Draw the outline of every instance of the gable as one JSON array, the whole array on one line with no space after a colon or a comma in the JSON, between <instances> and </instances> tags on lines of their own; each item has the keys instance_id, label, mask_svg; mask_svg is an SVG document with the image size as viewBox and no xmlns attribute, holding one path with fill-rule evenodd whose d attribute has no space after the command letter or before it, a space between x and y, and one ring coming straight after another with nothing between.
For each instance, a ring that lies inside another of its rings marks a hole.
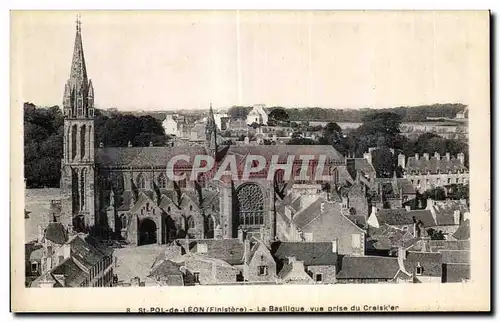
<instances>
[{"instance_id":1,"label":"gable","mask_svg":"<svg viewBox=\"0 0 500 322\"><path fill-rule=\"evenodd\" d=\"M161 208L157 206L155 202L145 194L142 192L140 192L139 195L137 202L134 205L130 210L129 212L141 216L157 216L161 215L163 211L162 210Z\"/></svg>"}]
</instances>

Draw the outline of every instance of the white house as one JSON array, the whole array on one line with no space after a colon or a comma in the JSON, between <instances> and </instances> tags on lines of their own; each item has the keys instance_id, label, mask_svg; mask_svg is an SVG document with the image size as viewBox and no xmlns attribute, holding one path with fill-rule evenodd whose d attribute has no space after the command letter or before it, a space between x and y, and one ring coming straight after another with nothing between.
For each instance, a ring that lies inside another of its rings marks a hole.
<instances>
[{"instance_id":1,"label":"white house","mask_svg":"<svg viewBox=\"0 0 500 322\"><path fill-rule=\"evenodd\" d=\"M254 105L252 109L247 116L247 124L250 125L254 123L263 124L263 125L267 125L268 121L268 114L265 108L265 105Z\"/></svg>"},{"instance_id":2,"label":"white house","mask_svg":"<svg viewBox=\"0 0 500 322\"><path fill-rule=\"evenodd\" d=\"M219 112L219 113L214 114L214 119L218 129L220 130L224 130L222 124L224 118L228 118L229 116L228 114Z\"/></svg>"},{"instance_id":3,"label":"white house","mask_svg":"<svg viewBox=\"0 0 500 322\"><path fill-rule=\"evenodd\" d=\"M162 127L164 128L165 134L170 135L174 135L178 136L179 135L177 118L175 114L167 114L165 119L162 123Z\"/></svg>"}]
</instances>

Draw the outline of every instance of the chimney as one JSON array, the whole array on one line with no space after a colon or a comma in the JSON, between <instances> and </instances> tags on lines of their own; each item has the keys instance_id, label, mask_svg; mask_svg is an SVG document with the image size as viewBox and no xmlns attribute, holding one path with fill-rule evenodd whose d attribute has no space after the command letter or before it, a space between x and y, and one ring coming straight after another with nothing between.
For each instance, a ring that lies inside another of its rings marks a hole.
<instances>
[{"instance_id":1,"label":"chimney","mask_svg":"<svg viewBox=\"0 0 500 322\"><path fill-rule=\"evenodd\" d=\"M458 153L457 156L457 158L463 166L465 159L464 153Z\"/></svg>"},{"instance_id":2,"label":"chimney","mask_svg":"<svg viewBox=\"0 0 500 322\"><path fill-rule=\"evenodd\" d=\"M450 154L448 151L446 154L446 160L450 161L451 157L450 158Z\"/></svg>"},{"instance_id":3,"label":"chimney","mask_svg":"<svg viewBox=\"0 0 500 322\"><path fill-rule=\"evenodd\" d=\"M405 260L406 260L406 251L403 247L399 246L398 249L398 259Z\"/></svg>"},{"instance_id":4,"label":"chimney","mask_svg":"<svg viewBox=\"0 0 500 322\"><path fill-rule=\"evenodd\" d=\"M48 257L47 255L46 262L46 266L47 264L46 271L48 271L52 270L52 258L50 254Z\"/></svg>"},{"instance_id":5,"label":"chimney","mask_svg":"<svg viewBox=\"0 0 500 322\"><path fill-rule=\"evenodd\" d=\"M66 259L70 257L71 253L71 248L70 244L67 243L62 246L63 248L63 253L64 259Z\"/></svg>"},{"instance_id":6,"label":"chimney","mask_svg":"<svg viewBox=\"0 0 500 322\"><path fill-rule=\"evenodd\" d=\"M337 241L336 239L332 241L332 253L337 253L338 251Z\"/></svg>"},{"instance_id":7,"label":"chimney","mask_svg":"<svg viewBox=\"0 0 500 322\"><path fill-rule=\"evenodd\" d=\"M244 243L244 263L247 264L250 262L250 258L251 248L250 241L247 239L245 239L243 243Z\"/></svg>"},{"instance_id":8,"label":"chimney","mask_svg":"<svg viewBox=\"0 0 500 322\"><path fill-rule=\"evenodd\" d=\"M437 152L436 153L435 151L434 156L437 160L440 160L440 154Z\"/></svg>"},{"instance_id":9,"label":"chimney","mask_svg":"<svg viewBox=\"0 0 500 322\"><path fill-rule=\"evenodd\" d=\"M419 155L417 152L415 155L415 159L418 160L419 160Z\"/></svg>"},{"instance_id":10,"label":"chimney","mask_svg":"<svg viewBox=\"0 0 500 322\"><path fill-rule=\"evenodd\" d=\"M38 227L37 243L41 243L43 239L43 231L41 225L38 225L37 229Z\"/></svg>"},{"instance_id":11,"label":"chimney","mask_svg":"<svg viewBox=\"0 0 500 322\"><path fill-rule=\"evenodd\" d=\"M287 257L288 261L288 264L292 264L296 262L296 257L292 256L288 256L290 257Z\"/></svg>"},{"instance_id":12,"label":"chimney","mask_svg":"<svg viewBox=\"0 0 500 322\"><path fill-rule=\"evenodd\" d=\"M456 225L460 225L461 221L462 217L461 219L461 214L459 210L455 210L453 214L454 218L454 224Z\"/></svg>"},{"instance_id":13,"label":"chimney","mask_svg":"<svg viewBox=\"0 0 500 322\"><path fill-rule=\"evenodd\" d=\"M189 254L190 252L190 244L189 237L188 233L186 233L185 238L185 248L184 246L186 254Z\"/></svg>"},{"instance_id":14,"label":"chimney","mask_svg":"<svg viewBox=\"0 0 500 322\"><path fill-rule=\"evenodd\" d=\"M434 200L430 198L429 199L428 197L427 202L426 210L429 210L433 208L434 206Z\"/></svg>"},{"instance_id":15,"label":"chimney","mask_svg":"<svg viewBox=\"0 0 500 322\"><path fill-rule=\"evenodd\" d=\"M398 166L399 166L403 169L405 169L405 155L400 153L398 156Z\"/></svg>"},{"instance_id":16,"label":"chimney","mask_svg":"<svg viewBox=\"0 0 500 322\"><path fill-rule=\"evenodd\" d=\"M371 152L368 152L363 154L363 158L367 160L369 164L372 164L372 156Z\"/></svg>"},{"instance_id":17,"label":"chimney","mask_svg":"<svg viewBox=\"0 0 500 322\"><path fill-rule=\"evenodd\" d=\"M429 160L429 153L424 153L423 156L425 160Z\"/></svg>"},{"instance_id":18,"label":"chimney","mask_svg":"<svg viewBox=\"0 0 500 322\"><path fill-rule=\"evenodd\" d=\"M245 233L240 227L238 230L238 238L241 243L243 243L245 239Z\"/></svg>"}]
</instances>

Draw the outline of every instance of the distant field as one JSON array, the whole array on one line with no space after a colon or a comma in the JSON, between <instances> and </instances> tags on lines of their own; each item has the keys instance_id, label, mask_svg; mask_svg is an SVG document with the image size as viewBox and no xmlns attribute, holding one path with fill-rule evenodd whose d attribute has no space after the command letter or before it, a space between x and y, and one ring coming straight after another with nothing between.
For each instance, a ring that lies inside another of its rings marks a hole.
<instances>
[{"instance_id":1,"label":"distant field","mask_svg":"<svg viewBox=\"0 0 500 322\"><path fill-rule=\"evenodd\" d=\"M43 227L47 224L50 207L50 201L60 199L60 190L57 188L45 188L43 189L27 189L25 195L25 208L29 213L29 219L25 219L25 242L31 241L37 238L39 224Z\"/></svg>"}]
</instances>

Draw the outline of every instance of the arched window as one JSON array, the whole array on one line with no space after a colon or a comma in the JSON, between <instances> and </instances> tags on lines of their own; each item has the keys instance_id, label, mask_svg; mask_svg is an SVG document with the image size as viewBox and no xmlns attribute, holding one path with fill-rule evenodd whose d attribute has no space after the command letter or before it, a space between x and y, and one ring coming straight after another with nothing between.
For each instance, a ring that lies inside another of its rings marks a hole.
<instances>
[{"instance_id":1,"label":"arched window","mask_svg":"<svg viewBox=\"0 0 500 322\"><path fill-rule=\"evenodd\" d=\"M214 220L212 216L208 216L206 219L206 227L205 232L206 238L214 238L214 231L215 225Z\"/></svg>"},{"instance_id":2,"label":"arched window","mask_svg":"<svg viewBox=\"0 0 500 322\"><path fill-rule=\"evenodd\" d=\"M191 216L187 218L187 228L190 229L195 228L195 224L194 220L192 216Z\"/></svg>"},{"instance_id":3,"label":"arched window","mask_svg":"<svg viewBox=\"0 0 500 322\"><path fill-rule=\"evenodd\" d=\"M87 169L84 168L81 172L80 191L81 202L80 200L81 211L86 209L86 183L87 177L86 172L87 174Z\"/></svg>"},{"instance_id":4,"label":"arched window","mask_svg":"<svg viewBox=\"0 0 500 322\"><path fill-rule=\"evenodd\" d=\"M262 225L264 222L264 196L262 191L258 185L253 183L243 184L238 190L237 193L237 201L238 217L240 225L245 226Z\"/></svg>"},{"instance_id":5,"label":"arched window","mask_svg":"<svg viewBox=\"0 0 500 322\"><path fill-rule=\"evenodd\" d=\"M137 180L137 187L140 189L145 189L146 185L144 176L142 173L138 175Z\"/></svg>"},{"instance_id":6,"label":"arched window","mask_svg":"<svg viewBox=\"0 0 500 322\"><path fill-rule=\"evenodd\" d=\"M72 126L71 133L71 159L73 159L76 157L77 151L77 130L77 126L76 124Z\"/></svg>"},{"instance_id":7,"label":"arched window","mask_svg":"<svg viewBox=\"0 0 500 322\"><path fill-rule=\"evenodd\" d=\"M85 125L82 125L81 129L80 127L80 158L82 161L85 157L86 147L86 133L85 133L87 129Z\"/></svg>"},{"instance_id":8,"label":"arched window","mask_svg":"<svg viewBox=\"0 0 500 322\"><path fill-rule=\"evenodd\" d=\"M164 174L162 172L158 177L158 187L161 189L165 189L166 187L166 179Z\"/></svg>"},{"instance_id":9,"label":"arched window","mask_svg":"<svg viewBox=\"0 0 500 322\"><path fill-rule=\"evenodd\" d=\"M120 219L121 221L121 228L126 228L127 224L127 220L125 215L121 215Z\"/></svg>"}]
</instances>

